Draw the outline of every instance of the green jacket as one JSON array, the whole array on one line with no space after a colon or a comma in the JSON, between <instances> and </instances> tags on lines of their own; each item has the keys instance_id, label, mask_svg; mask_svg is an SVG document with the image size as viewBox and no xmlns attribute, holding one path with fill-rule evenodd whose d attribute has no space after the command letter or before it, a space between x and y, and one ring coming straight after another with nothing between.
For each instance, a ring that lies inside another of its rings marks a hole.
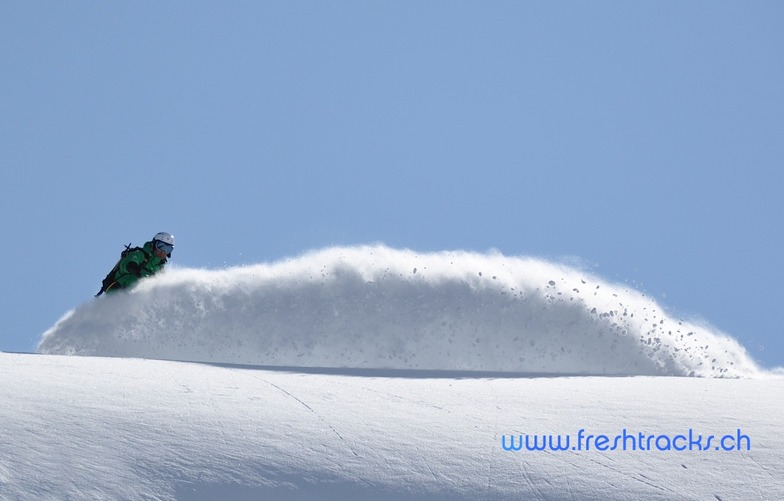
<instances>
[{"instance_id":1,"label":"green jacket","mask_svg":"<svg viewBox=\"0 0 784 501\"><path fill-rule=\"evenodd\" d=\"M162 270L167 262L166 258L160 259L153 253L152 241L147 241L142 248L128 253L118 264L117 270L114 279L114 283L105 291L108 293L123 289L129 288L142 278L149 277Z\"/></svg>"}]
</instances>

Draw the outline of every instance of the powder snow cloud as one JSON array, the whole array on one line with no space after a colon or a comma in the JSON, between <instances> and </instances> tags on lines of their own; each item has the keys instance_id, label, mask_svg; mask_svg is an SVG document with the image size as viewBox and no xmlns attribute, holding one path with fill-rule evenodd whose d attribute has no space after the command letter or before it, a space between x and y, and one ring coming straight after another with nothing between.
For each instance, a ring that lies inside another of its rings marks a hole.
<instances>
[{"instance_id":1,"label":"powder snow cloud","mask_svg":"<svg viewBox=\"0 0 784 501\"><path fill-rule=\"evenodd\" d=\"M718 377L749 377L761 371L737 341L701 323L673 318L654 300L624 285L613 284L580 269L538 259L458 251L423 253L375 245L328 248L283 261L216 270L174 268L142 283L129 292L99 298L75 308L44 333L38 348L41 353L152 358L271 366L343 368L441 370L594 375L662 375Z\"/></svg>"}]
</instances>

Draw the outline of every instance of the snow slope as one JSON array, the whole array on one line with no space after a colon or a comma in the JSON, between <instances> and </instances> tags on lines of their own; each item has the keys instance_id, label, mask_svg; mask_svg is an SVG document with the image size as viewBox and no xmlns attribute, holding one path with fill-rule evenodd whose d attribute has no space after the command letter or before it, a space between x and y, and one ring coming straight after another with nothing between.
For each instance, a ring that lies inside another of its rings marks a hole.
<instances>
[{"instance_id":1,"label":"snow slope","mask_svg":"<svg viewBox=\"0 0 784 501\"><path fill-rule=\"evenodd\" d=\"M749 376L760 370L736 341L706 326L671 318L656 302L637 291L605 281L584 271L535 259L460 252L420 253L377 246L326 249L283 262L218 270L175 269L143 283L128 294L120 294L84 304L68 314L43 336L39 349L42 353L154 358L278 366L292 366L497 371L558 374L587 374Z\"/></svg>"},{"instance_id":2,"label":"snow slope","mask_svg":"<svg viewBox=\"0 0 784 501\"><path fill-rule=\"evenodd\" d=\"M784 500L783 379L728 379L665 377L552 377L520 378L424 377L404 372L369 375L275 371L207 364L131 359L0 354L0 500L156 499L161 500L492 500ZM501 441L522 435L569 434L574 441L581 429L591 435L628 433L675 437L691 430L703 437L741 434L748 437L741 450L716 450L717 440L706 450L605 450L555 451L505 451Z\"/></svg>"},{"instance_id":3,"label":"snow slope","mask_svg":"<svg viewBox=\"0 0 784 501\"><path fill-rule=\"evenodd\" d=\"M299 500L728 500L784 499L784 427L784 378L761 371L736 341L706 326L670 317L658 304L638 292L572 268L533 259L458 252L428 254L371 246L327 249L282 262L212 271L176 269L144 282L130 292L93 300L72 310L42 336L39 355L0 354L0 499Z\"/></svg>"}]
</instances>

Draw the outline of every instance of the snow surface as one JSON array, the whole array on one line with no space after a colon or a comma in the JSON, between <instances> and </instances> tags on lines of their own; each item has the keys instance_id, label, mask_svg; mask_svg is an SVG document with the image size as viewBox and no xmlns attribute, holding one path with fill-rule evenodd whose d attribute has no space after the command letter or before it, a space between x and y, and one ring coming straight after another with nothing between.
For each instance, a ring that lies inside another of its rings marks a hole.
<instances>
[{"instance_id":1,"label":"snow surface","mask_svg":"<svg viewBox=\"0 0 784 501\"><path fill-rule=\"evenodd\" d=\"M704 325L675 319L645 295L572 268L533 259L456 252L423 254L377 246L328 249L283 262L215 271L176 269L144 282L129 293L92 300L70 312L44 334L38 349L47 355L0 354L0 499L321 500L595 500L687 500L784 499L784 426L784 378L761 371L736 341ZM575 447L577 437L621 434L654 436L657 447L630 450ZM701 437L743 436L739 450L721 450L717 438L704 450L667 447L690 432ZM504 445L547 434L572 438L569 450L505 450Z\"/></svg>"},{"instance_id":2,"label":"snow surface","mask_svg":"<svg viewBox=\"0 0 784 501\"><path fill-rule=\"evenodd\" d=\"M7 500L155 499L201 500L573 500L784 500L784 431L781 425L784 397L784 379L732 379L653 377L550 377L522 378L427 377L407 374L362 375L260 370L211 364L131 359L0 354L0 498ZM632 433L663 434L736 434L737 428L750 438L750 451L660 451L504 451L501 437L524 434L577 434L582 427L590 434Z\"/></svg>"}]
</instances>

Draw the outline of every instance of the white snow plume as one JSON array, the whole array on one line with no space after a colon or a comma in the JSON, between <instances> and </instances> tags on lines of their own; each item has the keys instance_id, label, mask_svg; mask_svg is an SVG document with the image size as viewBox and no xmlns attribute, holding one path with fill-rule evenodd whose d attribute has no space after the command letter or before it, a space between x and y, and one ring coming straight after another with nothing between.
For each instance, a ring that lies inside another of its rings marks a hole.
<instances>
[{"instance_id":1,"label":"white snow plume","mask_svg":"<svg viewBox=\"0 0 784 501\"><path fill-rule=\"evenodd\" d=\"M38 348L41 353L134 357L292 367L443 370L595 375L693 375L709 377L745 377L759 374L759 368L735 340L703 325L671 318L655 301L628 287L609 283L585 271L532 258L462 252L421 253L378 246L330 248L285 261L219 270L175 269L140 284L132 291L94 300L68 313L44 334Z\"/></svg>"}]
</instances>

